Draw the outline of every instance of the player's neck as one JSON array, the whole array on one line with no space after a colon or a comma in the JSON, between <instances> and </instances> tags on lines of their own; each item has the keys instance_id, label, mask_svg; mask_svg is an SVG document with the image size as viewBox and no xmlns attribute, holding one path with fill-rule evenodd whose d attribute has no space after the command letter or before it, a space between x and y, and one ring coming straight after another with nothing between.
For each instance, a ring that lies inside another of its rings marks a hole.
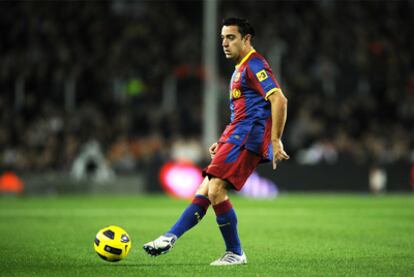
<instances>
[{"instance_id":1,"label":"player's neck","mask_svg":"<svg viewBox=\"0 0 414 277\"><path fill-rule=\"evenodd\" d=\"M242 50L239 57L236 61L236 65L239 65L248 54L253 50L255 49L251 46L249 46Z\"/></svg>"}]
</instances>

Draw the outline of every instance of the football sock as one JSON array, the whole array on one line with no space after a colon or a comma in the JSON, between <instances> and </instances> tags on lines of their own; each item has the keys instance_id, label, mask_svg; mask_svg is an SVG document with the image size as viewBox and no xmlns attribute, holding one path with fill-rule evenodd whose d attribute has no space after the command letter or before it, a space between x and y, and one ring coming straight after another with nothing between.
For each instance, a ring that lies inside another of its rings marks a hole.
<instances>
[{"instance_id":1,"label":"football sock","mask_svg":"<svg viewBox=\"0 0 414 277\"><path fill-rule=\"evenodd\" d=\"M191 204L189 205L175 224L165 235L168 236L172 234L178 238L184 234L187 231L196 225L204 216L210 204L209 200L206 196L202 195L196 195Z\"/></svg>"},{"instance_id":2,"label":"football sock","mask_svg":"<svg viewBox=\"0 0 414 277\"><path fill-rule=\"evenodd\" d=\"M229 199L224 201L214 206L213 207L216 215L216 219L225 242L226 247L226 251L230 251L239 255L242 255L241 245L238 234L237 227L237 217L235 212Z\"/></svg>"}]
</instances>

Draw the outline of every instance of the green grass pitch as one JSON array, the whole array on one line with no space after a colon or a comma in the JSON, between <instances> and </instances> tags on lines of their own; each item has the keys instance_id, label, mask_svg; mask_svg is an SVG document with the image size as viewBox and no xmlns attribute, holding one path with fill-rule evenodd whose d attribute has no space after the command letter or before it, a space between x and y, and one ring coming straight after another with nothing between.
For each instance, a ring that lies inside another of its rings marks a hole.
<instances>
[{"instance_id":1,"label":"green grass pitch","mask_svg":"<svg viewBox=\"0 0 414 277\"><path fill-rule=\"evenodd\" d=\"M296 276L414 276L414 197L410 195L389 195L385 196L317 194L288 194L273 200L253 200L231 197L238 216L240 237L248 259L248 265L229 267L212 267L208 264L224 252L224 245L211 208L201 223L182 237L171 253L154 258L146 255L141 248L143 243L155 238L171 226L187 205L188 201L176 200L161 196L72 196L58 197L0 198L0 276ZM111 263L101 260L93 250L93 243L96 232L103 227L113 224L126 228L132 239L132 250L125 259L117 263Z\"/></svg>"}]
</instances>

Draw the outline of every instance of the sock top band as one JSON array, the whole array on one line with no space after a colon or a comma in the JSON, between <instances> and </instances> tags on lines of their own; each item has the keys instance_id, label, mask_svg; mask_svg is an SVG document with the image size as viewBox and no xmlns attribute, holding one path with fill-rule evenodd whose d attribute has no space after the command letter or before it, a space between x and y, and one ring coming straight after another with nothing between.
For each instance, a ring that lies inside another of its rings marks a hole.
<instances>
[{"instance_id":1,"label":"sock top band","mask_svg":"<svg viewBox=\"0 0 414 277\"><path fill-rule=\"evenodd\" d=\"M217 216L221 215L227 212L233 208L233 207L229 199L226 200L218 204L213 206L214 211Z\"/></svg>"},{"instance_id":2,"label":"sock top band","mask_svg":"<svg viewBox=\"0 0 414 277\"><path fill-rule=\"evenodd\" d=\"M211 204L208 198L203 195L196 195L196 197L192 200L192 204L198 205L202 207L206 210L207 210L210 204Z\"/></svg>"}]
</instances>

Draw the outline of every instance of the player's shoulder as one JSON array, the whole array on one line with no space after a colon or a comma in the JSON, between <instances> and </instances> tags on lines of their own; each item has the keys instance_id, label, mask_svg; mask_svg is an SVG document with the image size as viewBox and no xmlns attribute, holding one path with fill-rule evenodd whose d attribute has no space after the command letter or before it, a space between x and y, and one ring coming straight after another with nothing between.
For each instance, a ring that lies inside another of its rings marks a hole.
<instances>
[{"instance_id":1,"label":"player's shoulder","mask_svg":"<svg viewBox=\"0 0 414 277\"><path fill-rule=\"evenodd\" d=\"M252 55L248 62L248 65L253 72L257 72L263 69L268 68L269 68L269 65L265 58L261 55L258 53L256 52L252 54Z\"/></svg>"}]
</instances>

